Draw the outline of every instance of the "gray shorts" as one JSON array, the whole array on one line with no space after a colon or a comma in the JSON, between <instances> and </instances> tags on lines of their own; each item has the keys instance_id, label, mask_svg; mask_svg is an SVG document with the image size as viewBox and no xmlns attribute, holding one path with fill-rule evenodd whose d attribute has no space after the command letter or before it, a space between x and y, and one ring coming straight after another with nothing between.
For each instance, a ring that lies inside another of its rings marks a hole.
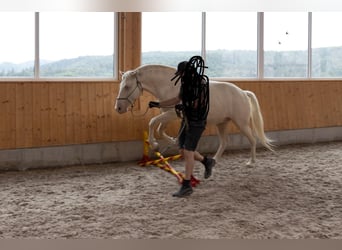
<instances>
[{"instance_id":1,"label":"gray shorts","mask_svg":"<svg viewBox=\"0 0 342 250\"><path fill-rule=\"evenodd\" d=\"M185 149L189 151L195 151L202 134L205 129L206 125L206 121L190 121L185 126L184 121L183 119L182 122L180 129L179 141L179 146L181 149Z\"/></svg>"}]
</instances>

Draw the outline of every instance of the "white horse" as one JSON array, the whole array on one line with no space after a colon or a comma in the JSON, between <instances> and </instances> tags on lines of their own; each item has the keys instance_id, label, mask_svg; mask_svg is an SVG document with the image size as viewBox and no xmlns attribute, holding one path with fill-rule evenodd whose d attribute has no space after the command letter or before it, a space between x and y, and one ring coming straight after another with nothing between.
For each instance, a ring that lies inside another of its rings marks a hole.
<instances>
[{"instance_id":1,"label":"white horse","mask_svg":"<svg viewBox=\"0 0 342 250\"><path fill-rule=\"evenodd\" d=\"M273 152L271 140L265 136L264 129L263 119L257 99L253 92L243 90L231 83L226 82L210 81L210 107L207 119L208 124L212 124L216 125L220 144L214 158L217 162L225 149L227 141L226 136L226 130L228 122L232 120L240 130L248 139L251 145L251 157L247 164L249 165L255 162L256 156L256 144L258 139L263 146ZM171 80L176 71L176 68L160 65L144 65L132 70L128 71L123 74L118 95L115 104L115 110L121 114L126 112L133 107L135 101L142 93L144 89L161 101L174 97L179 94L180 82L176 86ZM160 114L152 118L149 123L149 136L148 140L152 148L156 149L158 144L154 136L154 131L157 125L159 125L157 132L166 139L172 143L176 141L173 137L168 136L165 132L166 125L171 121L178 118L173 106L168 108L162 108Z\"/></svg>"}]
</instances>

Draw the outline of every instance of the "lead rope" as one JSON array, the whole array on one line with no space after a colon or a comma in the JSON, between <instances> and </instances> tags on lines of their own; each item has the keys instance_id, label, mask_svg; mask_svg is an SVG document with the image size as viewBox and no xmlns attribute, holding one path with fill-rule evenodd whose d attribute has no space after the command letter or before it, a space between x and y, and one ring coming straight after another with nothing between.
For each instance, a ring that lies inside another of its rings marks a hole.
<instances>
[{"instance_id":1,"label":"lead rope","mask_svg":"<svg viewBox=\"0 0 342 250\"><path fill-rule=\"evenodd\" d=\"M131 116L132 114L133 118L140 118L145 116L149 109L147 105L145 112L144 110L143 114L134 114L133 107L135 106L132 106L130 112L131 110Z\"/></svg>"}]
</instances>

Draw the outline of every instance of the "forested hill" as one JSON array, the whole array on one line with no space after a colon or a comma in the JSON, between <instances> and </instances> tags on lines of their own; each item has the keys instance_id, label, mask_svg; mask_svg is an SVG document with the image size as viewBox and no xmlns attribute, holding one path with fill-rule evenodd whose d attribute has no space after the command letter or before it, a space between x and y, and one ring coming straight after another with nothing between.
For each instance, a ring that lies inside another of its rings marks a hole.
<instances>
[{"instance_id":1,"label":"forested hill","mask_svg":"<svg viewBox=\"0 0 342 250\"><path fill-rule=\"evenodd\" d=\"M113 74L113 56L83 56L76 58L63 60L52 62L43 62L40 68L40 76L45 77L111 77ZM206 71L207 75L224 76L256 77L256 51L238 51L217 50L213 51L208 51L206 55L207 58L206 63L209 68ZM291 51L281 52L269 51L265 53L265 76L268 73L278 76L297 76L301 77L302 72L306 72L307 58L307 51ZM342 46L340 47L334 47L313 49L313 72L319 72L319 77L330 76L342 76ZM163 64L176 67L179 61L187 60L194 55L198 55L199 51L181 52L156 52L146 52L142 54L142 64ZM0 77L33 77L33 62L30 63L20 64L0 63Z\"/></svg>"},{"instance_id":2,"label":"forested hill","mask_svg":"<svg viewBox=\"0 0 342 250\"><path fill-rule=\"evenodd\" d=\"M113 77L113 56L83 56L78 58L66 59L62 60L53 62L47 62L40 66L40 76L45 77L98 77ZM33 66L29 67L23 67L29 63L21 64L14 64L4 63L0 65L0 76L9 77L15 76L20 77L32 77L34 70ZM29 64L33 65L33 61Z\"/></svg>"}]
</instances>

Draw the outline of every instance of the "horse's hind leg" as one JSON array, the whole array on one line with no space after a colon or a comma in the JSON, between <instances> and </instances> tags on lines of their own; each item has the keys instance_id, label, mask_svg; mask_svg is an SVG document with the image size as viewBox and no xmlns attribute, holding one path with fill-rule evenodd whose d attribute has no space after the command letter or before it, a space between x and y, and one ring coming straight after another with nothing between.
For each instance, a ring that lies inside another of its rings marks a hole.
<instances>
[{"instance_id":1,"label":"horse's hind leg","mask_svg":"<svg viewBox=\"0 0 342 250\"><path fill-rule=\"evenodd\" d=\"M248 123L245 124L239 127L241 131L248 139L251 145L251 156L250 160L247 163L247 165L253 165L251 164L255 163L256 157L256 139Z\"/></svg>"},{"instance_id":2,"label":"horse's hind leg","mask_svg":"<svg viewBox=\"0 0 342 250\"><path fill-rule=\"evenodd\" d=\"M219 147L214 157L213 158L217 161L219 160L225 150L227 143L227 139L226 135L227 123L229 122L222 122L224 123L217 124L216 127L219 138Z\"/></svg>"}]
</instances>

